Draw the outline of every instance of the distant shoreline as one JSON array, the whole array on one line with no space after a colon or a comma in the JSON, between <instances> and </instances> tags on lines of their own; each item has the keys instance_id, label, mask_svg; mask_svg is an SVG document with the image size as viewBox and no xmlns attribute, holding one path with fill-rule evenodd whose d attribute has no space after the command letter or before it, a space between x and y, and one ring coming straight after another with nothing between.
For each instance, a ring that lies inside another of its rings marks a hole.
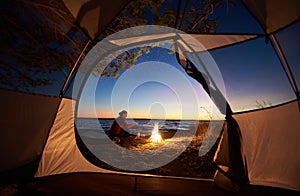
<instances>
[{"instance_id":1,"label":"distant shoreline","mask_svg":"<svg viewBox=\"0 0 300 196\"><path fill-rule=\"evenodd\" d=\"M199 119L201 120L195 119L156 119L140 118L129 118L126 120L143 120L152 121L150 120L155 121L195 121L206 122L215 121L217 122L222 121L226 121L224 120L203 120ZM106 120L114 120L114 118L100 118L84 117L78 117L78 119L91 119Z\"/></svg>"}]
</instances>

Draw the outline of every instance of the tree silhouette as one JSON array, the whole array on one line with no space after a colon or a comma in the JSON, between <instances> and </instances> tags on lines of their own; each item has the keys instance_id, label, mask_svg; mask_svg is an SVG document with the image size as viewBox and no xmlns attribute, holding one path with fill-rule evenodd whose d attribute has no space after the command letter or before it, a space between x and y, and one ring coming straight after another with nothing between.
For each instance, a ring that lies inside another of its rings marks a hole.
<instances>
[{"instance_id":1,"label":"tree silhouette","mask_svg":"<svg viewBox=\"0 0 300 196\"><path fill-rule=\"evenodd\" d=\"M131 1L119 16L117 16L113 22L99 35L100 39L104 38L120 30L136 26L151 24L164 26L173 27L186 32L201 33L214 33L216 30L218 22L218 18L209 17L214 13L214 9L218 7L223 7L228 8L236 5L237 0L205 0L183 1L187 4L180 6L183 7L177 16L177 1L171 0L134 0L136 1ZM121 66L115 66L115 61L112 61L101 75L103 77L107 76L108 77L117 77L123 67ZM150 48L149 48L147 53L144 53L143 48L137 48L129 52L132 59L131 64L132 67L135 61L143 54L148 54L153 47L159 47L160 43L154 42ZM125 61L129 56L124 53L125 55L121 61ZM118 57L117 62L123 57Z\"/></svg>"},{"instance_id":2,"label":"tree silhouette","mask_svg":"<svg viewBox=\"0 0 300 196\"><path fill-rule=\"evenodd\" d=\"M55 74L63 72L67 75L72 67L73 67L89 38L84 29L80 28L76 21L63 2L64 1L30 0L16 0L12 1L0 1L1 10L0 14L1 18L0 25L0 88L12 89L22 91L29 91L34 87L51 85L55 82ZM177 1L173 0L133 0L122 11L107 27L99 36L98 40L121 30L131 27L148 24L152 24L173 27L177 24L176 28L188 32L214 32L217 25L217 18L211 18L210 16L214 11L215 7L226 6L233 6L235 1L227 0L197 0L183 1L179 14L177 14ZM122 56L118 56L109 66L100 76L105 77L117 77L120 69L125 69L134 65L134 62L143 54L151 53L151 48L137 48L130 51L124 52ZM188 1L188 5L183 3Z\"/></svg>"},{"instance_id":3,"label":"tree silhouette","mask_svg":"<svg viewBox=\"0 0 300 196\"><path fill-rule=\"evenodd\" d=\"M30 88L38 86L51 85L55 81L49 75L64 71L67 76L69 70L73 65L85 44L88 39L80 28L74 25L74 19L61 1L29 1L16 0L14 1L0 1L1 9L0 15L1 17L0 28L0 40L1 44L0 49L0 69L1 87L16 90L26 91Z\"/></svg>"}]
</instances>

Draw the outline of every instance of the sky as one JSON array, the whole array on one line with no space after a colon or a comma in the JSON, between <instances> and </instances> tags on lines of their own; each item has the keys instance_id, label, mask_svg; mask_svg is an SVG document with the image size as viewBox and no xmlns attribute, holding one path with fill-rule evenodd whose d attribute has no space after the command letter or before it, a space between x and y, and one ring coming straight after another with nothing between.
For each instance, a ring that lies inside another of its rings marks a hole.
<instances>
[{"instance_id":1,"label":"sky","mask_svg":"<svg viewBox=\"0 0 300 196\"><path fill-rule=\"evenodd\" d=\"M288 79L281 64L280 63L274 50L270 44L265 44L264 38L260 38L255 40L238 45L229 48L213 51L211 53L221 71L225 84L227 97L232 106L232 109L237 112L245 110L258 109L257 105L260 104L267 103L267 106L276 105L285 102L285 101L295 99L295 96Z\"/></svg>"},{"instance_id":2,"label":"sky","mask_svg":"<svg viewBox=\"0 0 300 196\"><path fill-rule=\"evenodd\" d=\"M79 117L85 117L112 118L117 116L118 112L123 109L129 110L129 117L134 118L204 119L221 119L225 117L220 113L200 84L185 74L175 57L162 48L154 48L149 54L141 56L133 67L126 72L122 72L118 78L95 78L91 75L89 78L94 87L86 85L82 93L79 108ZM277 105L295 99L295 95L285 72L270 42L266 42L265 38L263 37L225 48L210 51L209 54L215 63L220 72L224 86L221 90L227 99L231 107L234 112L239 112ZM217 32L227 34L232 32L241 33L249 32L252 33L262 33L261 27L254 21L251 15L242 9L241 5L237 5L228 12L224 13L224 9L215 10L215 13L220 13L224 16L219 20ZM300 39L299 35L300 31L300 23L286 30L276 33L279 42L282 46L282 49L287 52L287 59L299 85L300 71L298 64L299 60L299 55L298 55ZM241 17L233 17L236 13ZM198 54L200 58L202 54Z\"/></svg>"},{"instance_id":3,"label":"sky","mask_svg":"<svg viewBox=\"0 0 300 196\"><path fill-rule=\"evenodd\" d=\"M186 75L182 67L178 63L174 54L169 54L167 49L159 48L151 49L151 53L140 56L133 68L121 72L117 78L98 77L90 76L91 83L97 87L92 90L86 85L81 97L79 111L79 117L86 117L111 118L118 116L118 112L124 109L128 111L130 118L171 119L223 119L224 117L218 110L200 84L192 78ZM233 46L229 48L214 50L209 53L217 65L221 73L225 88L221 90L225 95L233 111L237 112L255 109L259 109L262 105L265 107L277 105L295 98L293 91L282 67L271 44L266 44L264 38L259 38L254 40ZM91 115L92 108L96 108L94 113Z\"/></svg>"},{"instance_id":4,"label":"sky","mask_svg":"<svg viewBox=\"0 0 300 196\"><path fill-rule=\"evenodd\" d=\"M215 118L222 118L216 107L198 82L186 75L176 60L175 56L160 48L155 48L148 55L144 55L139 58L135 66L114 79L108 78L101 78L90 75L88 81L85 86L80 99L79 116L86 117L116 117L119 110L128 109L132 118L168 118L193 119L198 118L202 119ZM221 74L225 88L221 90L226 97L234 112L238 112L276 105L295 99L295 95L283 68L270 42L266 42L265 37L228 47L214 50L209 53L216 63ZM213 20L218 19L216 33L223 34L256 34L263 34L262 29L240 2L236 6L227 8L226 6L221 8L215 7L213 13L208 16ZM300 68L299 64L300 58L299 54L300 48L300 21L275 33L280 45L284 51L298 86L300 86ZM34 93L55 96L59 94L70 68L49 73L36 74L34 69L29 69L25 66L18 66L18 72L49 81L49 85L26 86L18 90ZM14 87L19 89L20 81L16 80ZM56 45L49 44L50 49ZM13 59L14 63L18 64L17 60ZM150 12L149 19L153 17ZM7 86L1 88L12 88ZM150 24L154 21L149 20Z\"/></svg>"},{"instance_id":5,"label":"sky","mask_svg":"<svg viewBox=\"0 0 300 196\"><path fill-rule=\"evenodd\" d=\"M219 119L223 117L218 111L208 96L204 91L201 85L192 78L189 77L178 63L174 54L169 54L167 49L157 47L152 49L150 53L139 57L134 67L126 71L122 71L120 75L116 78L111 78L105 77L97 78L90 75L90 80L95 82L89 82L97 85L96 89L89 89L88 84L84 89L81 97L79 111L79 116L86 117L91 117L91 111L95 104L97 118L112 118L117 116L119 111L124 109L128 111L131 118L164 119L209 119L213 114L215 118ZM93 95L93 90L96 93Z\"/></svg>"}]
</instances>

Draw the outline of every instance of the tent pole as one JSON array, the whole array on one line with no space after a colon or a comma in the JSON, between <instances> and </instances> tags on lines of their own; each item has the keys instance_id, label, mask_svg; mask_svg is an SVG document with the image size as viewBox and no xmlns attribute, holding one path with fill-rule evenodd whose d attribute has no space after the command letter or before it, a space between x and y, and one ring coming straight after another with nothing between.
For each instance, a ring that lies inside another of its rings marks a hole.
<instances>
[{"instance_id":1,"label":"tent pole","mask_svg":"<svg viewBox=\"0 0 300 196\"><path fill-rule=\"evenodd\" d=\"M176 20L175 21L174 28L177 29L178 24L178 20L180 12L181 4L181 2L183 1L179 0L177 7Z\"/></svg>"},{"instance_id":2,"label":"tent pole","mask_svg":"<svg viewBox=\"0 0 300 196\"><path fill-rule=\"evenodd\" d=\"M293 74L291 69L284 54L283 53L282 49L279 44L278 41L274 35L275 34L271 34L270 36L272 40L273 46L277 50L280 60L282 63L284 69L292 86L297 98L297 100L300 100L300 93L296 83L296 81Z\"/></svg>"},{"instance_id":3,"label":"tent pole","mask_svg":"<svg viewBox=\"0 0 300 196\"><path fill-rule=\"evenodd\" d=\"M63 97L65 91L68 83L70 79L78 65L79 62L87 48L91 43L92 42L90 38L81 52L74 65L67 78L60 92L60 93L59 97Z\"/></svg>"},{"instance_id":4,"label":"tent pole","mask_svg":"<svg viewBox=\"0 0 300 196\"><path fill-rule=\"evenodd\" d=\"M185 16L188 4L189 4L189 0L186 0L186 2L184 8L183 13L181 17L178 29L180 30L182 26L183 20Z\"/></svg>"}]
</instances>

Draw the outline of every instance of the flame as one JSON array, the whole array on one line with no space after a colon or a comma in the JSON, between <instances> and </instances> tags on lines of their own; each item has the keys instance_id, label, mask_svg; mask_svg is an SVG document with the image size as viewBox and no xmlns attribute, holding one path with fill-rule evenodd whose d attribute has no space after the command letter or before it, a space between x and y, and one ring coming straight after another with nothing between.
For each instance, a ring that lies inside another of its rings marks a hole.
<instances>
[{"instance_id":1,"label":"flame","mask_svg":"<svg viewBox=\"0 0 300 196\"><path fill-rule=\"evenodd\" d=\"M158 123L156 123L155 122L154 127L152 130L151 136L150 138L151 142L156 143L161 143L162 139L162 138L158 131Z\"/></svg>"}]
</instances>

